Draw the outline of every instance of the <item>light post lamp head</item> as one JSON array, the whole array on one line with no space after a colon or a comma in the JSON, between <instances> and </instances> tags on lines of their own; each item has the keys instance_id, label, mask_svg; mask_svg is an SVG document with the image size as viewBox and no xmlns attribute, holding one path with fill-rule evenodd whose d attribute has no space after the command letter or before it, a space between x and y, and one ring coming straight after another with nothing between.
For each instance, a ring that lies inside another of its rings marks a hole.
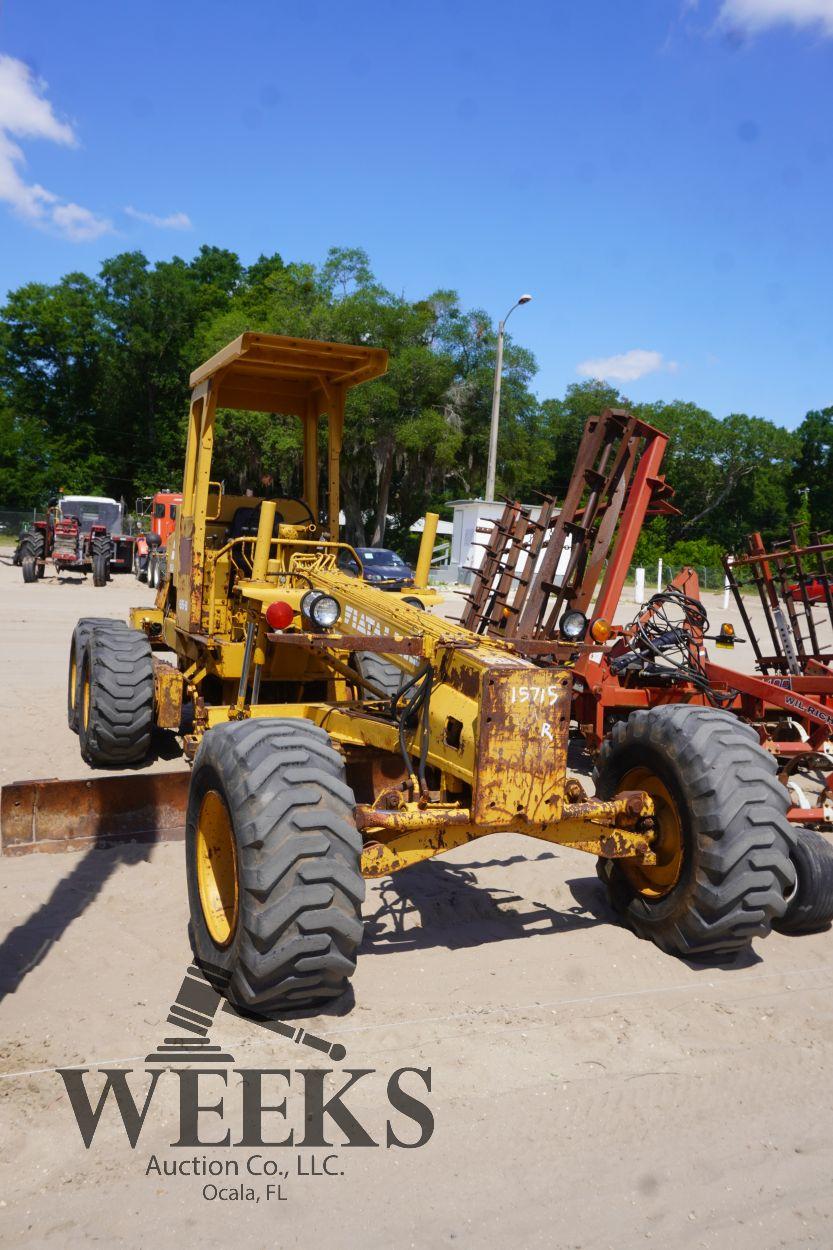
<instances>
[{"instance_id":1,"label":"light post lamp head","mask_svg":"<svg viewBox=\"0 0 833 1250\"><path fill-rule=\"evenodd\" d=\"M520 296L508 311L499 326L499 331L502 332L502 329L512 312L518 307L529 303L533 298L531 294L525 293Z\"/></svg>"}]
</instances>

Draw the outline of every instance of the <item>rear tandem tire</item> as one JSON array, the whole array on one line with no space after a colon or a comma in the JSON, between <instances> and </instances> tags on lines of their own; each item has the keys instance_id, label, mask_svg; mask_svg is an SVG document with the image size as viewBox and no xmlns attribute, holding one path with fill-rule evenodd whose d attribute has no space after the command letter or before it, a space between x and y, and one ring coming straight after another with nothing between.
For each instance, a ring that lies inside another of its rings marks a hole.
<instances>
[{"instance_id":1,"label":"rear tandem tire","mask_svg":"<svg viewBox=\"0 0 833 1250\"><path fill-rule=\"evenodd\" d=\"M77 623L73 632L70 646L67 685L67 713L68 725L71 731L78 733L78 710L81 692L83 657L89 635L93 628L123 630L128 628L127 623L116 619L102 618L81 618Z\"/></svg>"},{"instance_id":2,"label":"rear tandem tire","mask_svg":"<svg viewBox=\"0 0 833 1250\"><path fill-rule=\"evenodd\" d=\"M833 845L819 832L812 830L803 830L798 833L791 856L797 877L797 885L784 916L772 925L780 933L797 934L815 932L828 928L833 920Z\"/></svg>"},{"instance_id":3,"label":"rear tandem tire","mask_svg":"<svg viewBox=\"0 0 833 1250\"><path fill-rule=\"evenodd\" d=\"M142 631L129 628L115 629L94 625L89 633L83 655L80 697L78 701L79 735L82 756L89 764L115 767L142 762L149 753L153 723L154 684L150 642Z\"/></svg>"},{"instance_id":4,"label":"rear tandem tire","mask_svg":"<svg viewBox=\"0 0 833 1250\"><path fill-rule=\"evenodd\" d=\"M354 663L359 675L384 692L385 696L391 699L396 696L407 680L406 674L393 663L374 652L355 652ZM362 697L365 702L378 702L379 697L369 690L362 688Z\"/></svg>"},{"instance_id":5,"label":"rear tandem tire","mask_svg":"<svg viewBox=\"0 0 833 1250\"><path fill-rule=\"evenodd\" d=\"M301 719L259 719L216 726L205 734L195 758L190 788L186 832L186 859L192 942L196 959L216 988L242 1009L265 1015L331 1000L346 991L362 936L361 906L366 889L361 873L362 839L354 820L355 797L345 781L344 762L323 730Z\"/></svg>"},{"instance_id":6,"label":"rear tandem tire","mask_svg":"<svg viewBox=\"0 0 833 1250\"><path fill-rule=\"evenodd\" d=\"M675 860L667 833L658 836L658 867L640 869L634 861L601 859L598 866L614 909L639 937L651 939L665 952L688 958L730 956L748 948L754 937L762 937L784 916L797 879L791 858L796 836L786 818L789 796L776 777L776 762L760 745L755 731L724 710L692 706L670 706L632 713L627 721L616 724L601 749L596 776L598 797L611 798L619 789L653 788L657 796L657 830L679 828L680 855Z\"/></svg>"}]
</instances>

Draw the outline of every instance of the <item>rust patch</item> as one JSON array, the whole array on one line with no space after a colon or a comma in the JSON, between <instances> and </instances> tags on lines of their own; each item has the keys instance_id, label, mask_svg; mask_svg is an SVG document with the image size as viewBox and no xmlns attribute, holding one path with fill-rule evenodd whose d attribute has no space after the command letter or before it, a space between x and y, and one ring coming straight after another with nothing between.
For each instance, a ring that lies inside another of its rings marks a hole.
<instances>
[{"instance_id":1,"label":"rust patch","mask_svg":"<svg viewBox=\"0 0 833 1250\"><path fill-rule=\"evenodd\" d=\"M492 826L517 826L521 832L525 823L541 826L559 821L565 788L572 679L565 669L523 669L508 671L491 668L482 678L472 809L472 821Z\"/></svg>"},{"instance_id":2,"label":"rust patch","mask_svg":"<svg viewBox=\"0 0 833 1250\"><path fill-rule=\"evenodd\" d=\"M469 827L463 828L439 829L430 835L411 833L405 834L384 844L374 841L366 843L362 853L361 870L365 878L376 878L398 872L425 860L453 849L470 841L479 835Z\"/></svg>"},{"instance_id":3,"label":"rust patch","mask_svg":"<svg viewBox=\"0 0 833 1250\"><path fill-rule=\"evenodd\" d=\"M349 753L347 765L348 782L353 790L359 803L365 803L372 807L387 809L399 807L406 800L400 786L409 779L402 756L365 749Z\"/></svg>"},{"instance_id":4,"label":"rust patch","mask_svg":"<svg viewBox=\"0 0 833 1250\"><path fill-rule=\"evenodd\" d=\"M419 655L423 654L423 639L419 637L403 638L393 638L385 636L311 634L280 632L267 632L266 637L270 642L279 642L283 645L292 645L318 652L333 650L346 652L365 651L384 654L396 654Z\"/></svg>"},{"instance_id":5,"label":"rust patch","mask_svg":"<svg viewBox=\"0 0 833 1250\"><path fill-rule=\"evenodd\" d=\"M181 722L183 697L185 685L183 675L169 664L154 657L153 664L155 716L156 724L161 729L179 730Z\"/></svg>"},{"instance_id":6,"label":"rust patch","mask_svg":"<svg viewBox=\"0 0 833 1250\"><path fill-rule=\"evenodd\" d=\"M177 567L180 574L185 577L189 576L192 570L193 554L193 535L183 533L180 539L177 552L178 558ZM193 522L191 522L191 528L193 528ZM187 522L183 522L184 527Z\"/></svg>"},{"instance_id":7,"label":"rust patch","mask_svg":"<svg viewBox=\"0 0 833 1250\"><path fill-rule=\"evenodd\" d=\"M49 779L13 783L3 787L0 796L0 826L3 855L15 855L39 852L82 850L129 841L149 842L184 838L190 772L183 772L88 778L68 781Z\"/></svg>"}]
</instances>

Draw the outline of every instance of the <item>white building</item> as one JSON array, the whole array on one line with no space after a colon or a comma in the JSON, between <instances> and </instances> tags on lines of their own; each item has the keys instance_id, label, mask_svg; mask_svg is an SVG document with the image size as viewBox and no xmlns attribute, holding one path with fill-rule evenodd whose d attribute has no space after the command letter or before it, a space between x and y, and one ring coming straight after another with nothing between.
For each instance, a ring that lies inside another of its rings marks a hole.
<instances>
[{"instance_id":1,"label":"white building","mask_svg":"<svg viewBox=\"0 0 833 1250\"><path fill-rule=\"evenodd\" d=\"M488 502L477 499L451 501L448 506L453 507L451 558L445 580L470 585L473 579L473 571L479 568L483 557L484 544L488 541L491 524L500 517L505 506L503 502ZM570 543L568 538L555 576L563 574L569 554ZM541 512L541 505L525 505L532 520L537 520ZM526 557L521 555L516 569L519 573L523 571Z\"/></svg>"}]
</instances>

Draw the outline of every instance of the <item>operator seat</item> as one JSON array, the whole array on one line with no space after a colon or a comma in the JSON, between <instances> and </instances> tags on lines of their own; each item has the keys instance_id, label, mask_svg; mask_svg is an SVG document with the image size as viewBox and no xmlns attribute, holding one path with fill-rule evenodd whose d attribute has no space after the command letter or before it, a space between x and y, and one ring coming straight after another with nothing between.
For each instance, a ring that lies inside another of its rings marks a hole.
<instances>
[{"instance_id":1,"label":"operator seat","mask_svg":"<svg viewBox=\"0 0 833 1250\"><path fill-rule=\"evenodd\" d=\"M244 537L257 537L260 514L260 503L254 506L242 506L237 508L234 513L229 527L228 538L232 539ZM278 537L278 528L284 522L281 513L276 511L272 537Z\"/></svg>"},{"instance_id":2,"label":"operator seat","mask_svg":"<svg viewBox=\"0 0 833 1250\"><path fill-rule=\"evenodd\" d=\"M236 509L233 515L228 532L228 539L256 536L257 532L257 526L258 506L241 506Z\"/></svg>"}]
</instances>

